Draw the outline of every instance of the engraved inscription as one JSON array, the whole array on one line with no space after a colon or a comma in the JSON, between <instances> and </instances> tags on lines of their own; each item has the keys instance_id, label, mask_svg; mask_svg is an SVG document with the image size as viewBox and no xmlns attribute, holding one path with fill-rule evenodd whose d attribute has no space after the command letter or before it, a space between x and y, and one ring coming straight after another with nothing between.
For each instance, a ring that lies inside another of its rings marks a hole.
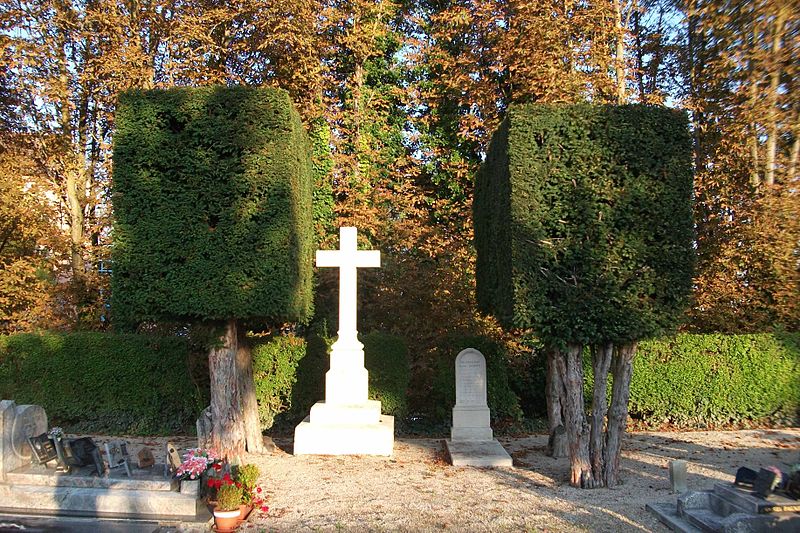
<instances>
[{"instance_id":1,"label":"engraved inscription","mask_svg":"<svg viewBox=\"0 0 800 533\"><path fill-rule=\"evenodd\" d=\"M482 355L476 351L470 351L461 354L461 358L457 358L456 365L456 404L462 406L466 405L473 406L486 406L486 376L485 361Z\"/></svg>"}]
</instances>

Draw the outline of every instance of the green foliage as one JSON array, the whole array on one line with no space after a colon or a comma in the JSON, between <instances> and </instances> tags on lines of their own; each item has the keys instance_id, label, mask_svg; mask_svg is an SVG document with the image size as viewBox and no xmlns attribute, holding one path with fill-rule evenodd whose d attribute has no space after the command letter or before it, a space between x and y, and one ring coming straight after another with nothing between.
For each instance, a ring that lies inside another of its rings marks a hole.
<instances>
[{"instance_id":1,"label":"green foliage","mask_svg":"<svg viewBox=\"0 0 800 533\"><path fill-rule=\"evenodd\" d=\"M684 334L640 343L634 363L630 392L629 411L631 418L647 426L656 428L664 424L686 427L700 427L758 422L797 422L800 405L800 334L772 334L731 335L713 334L702 335ZM585 358L586 380L591 383L592 375L588 349Z\"/></svg>"},{"instance_id":2,"label":"green foliage","mask_svg":"<svg viewBox=\"0 0 800 533\"><path fill-rule=\"evenodd\" d=\"M236 469L235 478L241 484L245 492L254 490L260 475L260 471L257 465L253 464L247 464L240 466Z\"/></svg>"},{"instance_id":3,"label":"green foliage","mask_svg":"<svg viewBox=\"0 0 800 533\"><path fill-rule=\"evenodd\" d=\"M217 504L216 509L220 511L230 511L237 510L243 502L243 492L242 488L238 487L234 484L224 484L217 490Z\"/></svg>"},{"instance_id":4,"label":"green foliage","mask_svg":"<svg viewBox=\"0 0 800 533\"><path fill-rule=\"evenodd\" d=\"M440 354L434 365L435 372L431 389L431 402L436 418L444 420L450 418L456 399L455 388L455 360L459 352L467 348L474 348L481 352L486 360L487 384L487 400L493 422L520 422L523 416L518 397L511 388L507 363L508 357L502 345L491 339L484 337L450 337L441 345Z\"/></svg>"},{"instance_id":5,"label":"green foliage","mask_svg":"<svg viewBox=\"0 0 800 533\"><path fill-rule=\"evenodd\" d=\"M380 332L372 332L362 336L361 340L364 345L365 359L365 365L369 373L369 399L381 401L382 414L392 415L399 421L405 418L408 410L407 391L410 379L408 352L406 345L400 337Z\"/></svg>"},{"instance_id":6,"label":"green foliage","mask_svg":"<svg viewBox=\"0 0 800 533\"><path fill-rule=\"evenodd\" d=\"M208 402L207 391L198 389L190 380L187 362L189 355L188 344L184 338L81 332L68 334L57 333L23 334L0 337L0 395L21 404L39 404L46 410L51 425L59 425L71 432L97 432L115 434L174 434L178 432L191 432L197 415Z\"/></svg>"},{"instance_id":7,"label":"green foliage","mask_svg":"<svg viewBox=\"0 0 800 533\"><path fill-rule=\"evenodd\" d=\"M314 185L312 193L313 197L313 217L316 241L321 241L324 236L331 232L334 226L334 197L332 183L333 183L332 174L334 163L331 144L332 140L331 127L322 119L318 119L312 123L309 135L309 139L311 144L313 176Z\"/></svg>"},{"instance_id":8,"label":"green foliage","mask_svg":"<svg viewBox=\"0 0 800 533\"><path fill-rule=\"evenodd\" d=\"M253 371L259 415L262 429L268 429L272 427L276 415L291 408L291 399L296 380L296 374L299 362L306 356L306 343L303 339L291 335L273 337L264 342L255 342L252 348Z\"/></svg>"},{"instance_id":9,"label":"green foliage","mask_svg":"<svg viewBox=\"0 0 800 533\"><path fill-rule=\"evenodd\" d=\"M493 140L477 179L474 206L478 303L482 310L492 312L506 325L534 329L546 345L560 346L568 342L590 343L610 340L618 343L656 336L672 329L682 319L691 289L692 274L691 143L685 114L664 108L641 106L595 106L584 104L568 106L530 105L512 107Z\"/></svg>"},{"instance_id":10,"label":"green foliage","mask_svg":"<svg viewBox=\"0 0 800 533\"><path fill-rule=\"evenodd\" d=\"M112 302L115 320L124 324L171 318L204 319L252 318L274 320L306 320L312 312L312 257L313 239L312 174L309 143L298 115L285 91L265 88L211 87L207 88L134 91L121 94L116 116L117 130L114 141L114 232Z\"/></svg>"}]
</instances>

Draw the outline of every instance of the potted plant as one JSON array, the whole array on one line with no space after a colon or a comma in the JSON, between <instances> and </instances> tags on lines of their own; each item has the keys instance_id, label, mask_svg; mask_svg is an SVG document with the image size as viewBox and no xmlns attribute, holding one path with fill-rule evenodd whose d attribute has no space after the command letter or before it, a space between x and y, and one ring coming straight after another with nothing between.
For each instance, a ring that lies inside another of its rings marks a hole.
<instances>
[{"instance_id":1,"label":"potted plant","mask_svg":"<svg viewBox=\"0 0 800 533\"><path fill-rule=\"evenodd\" d=\"M234 484L225 484L220 486L217 492L217 503L213 512L216 531L219 533L225 533L234 531L239 524L240 506L242 502L242 489Z\"/></svg>"},{"instance_id":2,"label":"potted plant","mask_svg":"<svg viewBox=\"0 0 800 533\"><path fill-rule=\"evenodd\" d=\"M252 511L257 495L256 491L258 478L259 478L260 472L257 466L253 464L247 464L241 466L237 469L235 478L237 484L241 487L242 491L241 519L246 519L248 514Z\"/></svg>"}]
</instances>

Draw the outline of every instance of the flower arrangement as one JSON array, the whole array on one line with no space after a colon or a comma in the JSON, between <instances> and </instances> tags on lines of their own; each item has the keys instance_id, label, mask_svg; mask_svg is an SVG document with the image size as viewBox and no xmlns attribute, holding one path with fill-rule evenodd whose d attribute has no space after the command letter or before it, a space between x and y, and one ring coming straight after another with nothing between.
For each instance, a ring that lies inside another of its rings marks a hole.
<instances>
[{"instance_id":1,"label":"flower arrangement","mask_svg":"<svg viewBox=\"0 0 800 533\"><path fill-rule=\"evenodd\" d=\"M188 450L184 456L184 460L178 468L176 472L176 477L182 480L193 480L198 479L210 468L220 464L215 452L211 450L205 450L198 448Z\"/></svg>"},{"instance_id":2,"label":"flower arrangement","mask_svg":"<svg viewBox=\"0 0 800 533\"><path fill-rule=\"evenodd\" d=\"M62 428L58 426L55 426L50 429L48 433L48 437L53 440L61 440L64 436L64 432Z\"/></svg>"}]
</instances>

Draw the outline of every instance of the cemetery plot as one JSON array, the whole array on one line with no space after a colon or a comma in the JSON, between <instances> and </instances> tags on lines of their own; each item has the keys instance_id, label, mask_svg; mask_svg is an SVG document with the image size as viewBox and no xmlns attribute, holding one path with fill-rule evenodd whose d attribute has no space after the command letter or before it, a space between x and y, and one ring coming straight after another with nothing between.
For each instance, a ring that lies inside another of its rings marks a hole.
<instances>
[{"instance_id":1,"label":"cemetery plot","mask_svg":"<svg viewBox=\"0 0 800 533\"><path fill-rule=\"evenodd\" d=\"M18 406L12 400L2 400L0 407L0 511L18 514L67 514L75 516L102 516L196 521L200 512L200 519L205 520L203 507L199 507L197 497L178 493L178 482L167 471L164 464L153 463L145 468L136 468L129 464L126 443L118 440L105 443L103 447L113 467L106 472L100 458L99 448L88 436L75 439L54 438L47 434L47 415L41 407L28 405ZM54 468L56 463L70 467L69 471Z\"/></svg>"}]
</instances>

